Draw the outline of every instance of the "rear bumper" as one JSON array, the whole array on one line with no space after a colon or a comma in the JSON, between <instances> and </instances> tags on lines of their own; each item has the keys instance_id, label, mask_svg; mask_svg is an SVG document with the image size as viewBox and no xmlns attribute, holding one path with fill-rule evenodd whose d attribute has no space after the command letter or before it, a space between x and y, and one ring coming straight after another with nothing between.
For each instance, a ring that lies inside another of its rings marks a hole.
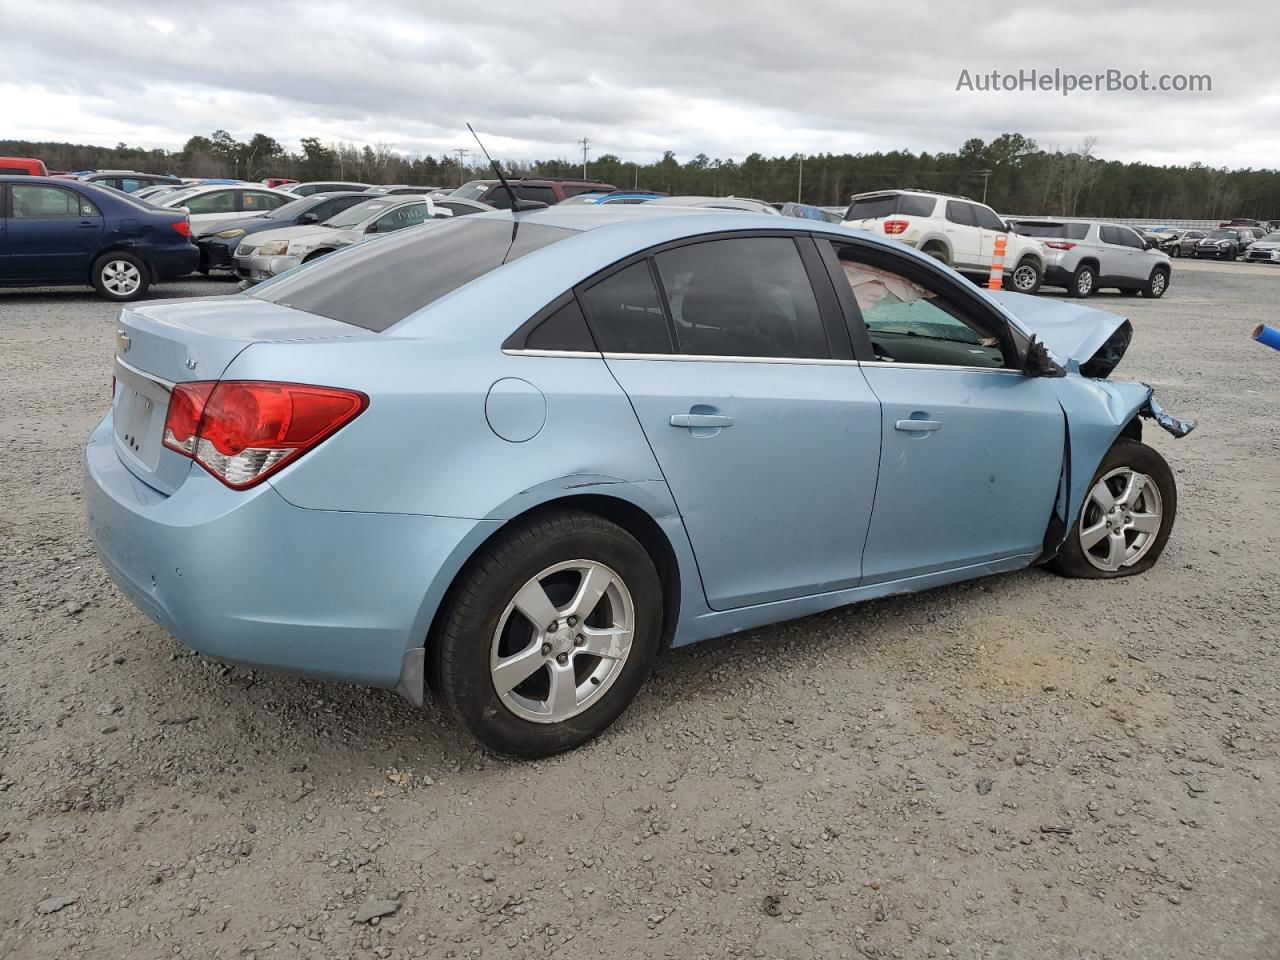
<instances>
[{"instance_id":1,"label":"rear bumper","mask_svg":"<svg viewBox=\"0 0 1280 960\"><path fill-rule=\"evenodd\" d=\"M220 240L199 241L200 263L201 269L206 270L233 271L234 267L231 250L227 244Z\"/></svg>"},{"instance_id":2,"label":"rear bumper","mask_svg":"<svg viewBox=\"0 0 1280 960\"><path fill-rule=\"evenodd\" d=\"M242 493L228 489L196 467L174 496L167 496L142 483L119 461L108 416L94 431L84 451L86 509L93 542L112 580L142 612L192 649L220 660L347 682L393 688L399 682L406 651L421 646L446 586L472 547L497 526L496 522L434 517L313 510L292 506L269 483Z\"/></svg>"},{"instance_id":3,"label":"rear bumper","mask_svg":"<svg viewBox=\"0 0 1280 960\"><path fill-rule=\"evenodd\" d=\"M1043 282L1053 286L1058 286L1069 287L1073 277L1073 273L1065 267L1059 264L1051 264L1046 266Z\"/></svg>"},{"instance_id":4,"label":"rear bumper","mask_svg":"<svg viewBox=\"0 0 1280 960\"><path fill-rule=\"evenodd\" d=\"M156 280L161 281L171 280L191 274L196 270L200 260L200 250L191 242L181 246L152 248L147 255L147 259L155 274Z\"/></svg>"}]
</instances>

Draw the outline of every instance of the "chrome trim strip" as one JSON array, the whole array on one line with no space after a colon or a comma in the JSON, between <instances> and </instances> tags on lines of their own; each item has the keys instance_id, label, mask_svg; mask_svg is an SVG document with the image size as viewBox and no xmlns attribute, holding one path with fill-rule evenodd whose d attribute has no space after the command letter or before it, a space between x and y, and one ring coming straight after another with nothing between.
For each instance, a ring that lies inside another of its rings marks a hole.
<instances>
[{"instance_id":1,"label":"chrome trim strip","mask_svg":"<svg viewBox=\"0 0 1280 960\"><path fill-rule=\"evenodd\" d=\"M175 383L164 379L141 370L123 361L119 356L115 356L115 363L127 371L139 377L152 382L171 392L175 386Z\"/></svg>"},{"instance_id":2,"label":"chrome trim strip","mask_svg":"<svg viewBox=\"0 0 1280 960\"><path fill-rule=\"evenodd\" d=\"M526 356L572 358L590 358L599 359L603 356L599 352L589 351L554 350L538 349L511 349L503 348L502 353L509 356Z\"/></svg>"},{"instance_id":3,"label":"chrome trim strip","mask_svg":"<svg viewBox=\"0 0 1280 960\"><path fill-rule=\"evenodd\" d=\"M868 361L861 364L865 366L913 369L972 372L1025 376L1021 371L1005 368L978 367L974 366L910 363L887 361Z\"/></svg>"},{"instance_id":4,"label":"chrome trim strip","mask_svg":"<svg viewBox=\"0 0 1280 960\"><path fill-rule=\"evenodd\" d=\"M709 355L663 354L639 354L606 352L602 356L608 360L636 360L692 362L743 363L806 365L860 366L860 361L849 359L825 358L787 358L745 357Z\"/></svg>"},{"instance_id":5,"label":"chrome trim strip","mask_svg":"<svg viewBox=\"0 0 1280 960\"><path fill-rule=\"evenodd\" d=\"M1023 371L1019 370L1012 370L1004 366L962 366L955 364L899 364L891 360L869 360L863 362L863 366L895 366L905 370L959 370L976 374L1011 374L1015 376L1024 376Z\"/></svg>"}]
</instances>

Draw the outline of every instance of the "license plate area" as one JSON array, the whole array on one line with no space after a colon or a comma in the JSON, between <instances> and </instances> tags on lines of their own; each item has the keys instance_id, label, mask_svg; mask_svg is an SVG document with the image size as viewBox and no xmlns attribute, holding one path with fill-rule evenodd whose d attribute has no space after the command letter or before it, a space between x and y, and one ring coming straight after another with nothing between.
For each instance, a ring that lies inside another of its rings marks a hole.
<instances>
[{"instance_id":1,"label":"license plate area","mask_svg":"<svg viewBox=\"0 0 1280 960\"><path fill-rule=\"evenodd\" d=\"M117 449L122 455L152 474L156 470L163 448L163 427L170 396L170 386L166 383L150 377L117 360L115 371L117 386L113 410L113 420Z\"/></svg>"}]
</instances>

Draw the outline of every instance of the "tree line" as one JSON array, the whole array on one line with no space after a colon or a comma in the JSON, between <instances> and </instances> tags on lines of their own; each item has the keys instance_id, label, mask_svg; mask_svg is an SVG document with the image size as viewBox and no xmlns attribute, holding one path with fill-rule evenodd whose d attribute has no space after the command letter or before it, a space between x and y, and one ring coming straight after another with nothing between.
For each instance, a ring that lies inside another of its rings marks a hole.
<instances>
[{"instance_id":1,"label":"tree line","mask_svg":"<svg viewBox=\"0 0 1280 960\"><path fill-rule=\"evenodd\" d=\"M640 187L676 194L754 197L771 201L797 200L823 206L844 205L853 193L889 188L916 188L983 199L1003 214L1210 219L1243 216L1280 220L1280 171L1214 168L1200 164L1158 165L1107 160L1094 155L1094 139L1068 148L1044 148L1022 134L1006 133L988 142L972 137L955 152L890 152L773 156L753 153L741 160L712 158L703 152L683 160L668 150L659 161L633 162L611 153L590 159L586 175L625 188ZM256 133L244 142L219 129L208 136L192 136L180 150L142 149L122 143L109 147L54 142L0 141L0 155L39 157L50 169L69 170L119 168L196 177L231 177L254 181L273 176L307 180L337 179L430 186L458 185L470 178L491 176L488 169L458 155L404 154L385 144L362 147L305 137L296 153L266 134ZM582 176L582 162L565 159L504 161L504 170L514 176Z\"/></svg>"}]
</instances>

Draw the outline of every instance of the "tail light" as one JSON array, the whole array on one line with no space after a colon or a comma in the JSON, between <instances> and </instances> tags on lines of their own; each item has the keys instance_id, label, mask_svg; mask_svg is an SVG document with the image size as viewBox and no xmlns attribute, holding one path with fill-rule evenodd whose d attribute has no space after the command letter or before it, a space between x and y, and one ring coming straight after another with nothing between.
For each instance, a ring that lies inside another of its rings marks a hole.
<instances>
[{"instance_id":1,"label":"tail light","mask_svg":"<svg viewBox=\"0 0 1280 960\"><path fill-rule=\"evenodd\" d=\"M884 222L884 230L886 234L895 235L904 233L910 225L907 220L888 220Z\"/></svg>"},{"instance_id":2,"label":"tail light","mask_svg":"<svg viewBox=\"0 0 1280 960\"><path fill-rule=\"evenodd\" d=\"M1075 243L1068 241L1044 241L1045 246L1054 249L1067 251L1073 249L1076 245Z\"/></svg>"},{"instance_id":3,"label":"tail light","mask_svg":"<svg viewBox=\"0 0 1280 960\"><path fill-rule=\"evenodd\" d=\"M183 217L182 219L171 223L170 225L176 232L185 237L189 238L191 234L189 218Z\"/></svg>"},{"instance_id":4,"label":"tail light","mask_svg":"<svg viewBox=\"0 0 1280 960\"><path fill-rule=\"evenodd\" d=\"M260 381L209 381L178 384L173 389L166 417L163 445L193 459L227 486L237 489L249 488L298 458L356 417L369 405L364 393L336 388Z\"/></svg>"}]
</instances>

